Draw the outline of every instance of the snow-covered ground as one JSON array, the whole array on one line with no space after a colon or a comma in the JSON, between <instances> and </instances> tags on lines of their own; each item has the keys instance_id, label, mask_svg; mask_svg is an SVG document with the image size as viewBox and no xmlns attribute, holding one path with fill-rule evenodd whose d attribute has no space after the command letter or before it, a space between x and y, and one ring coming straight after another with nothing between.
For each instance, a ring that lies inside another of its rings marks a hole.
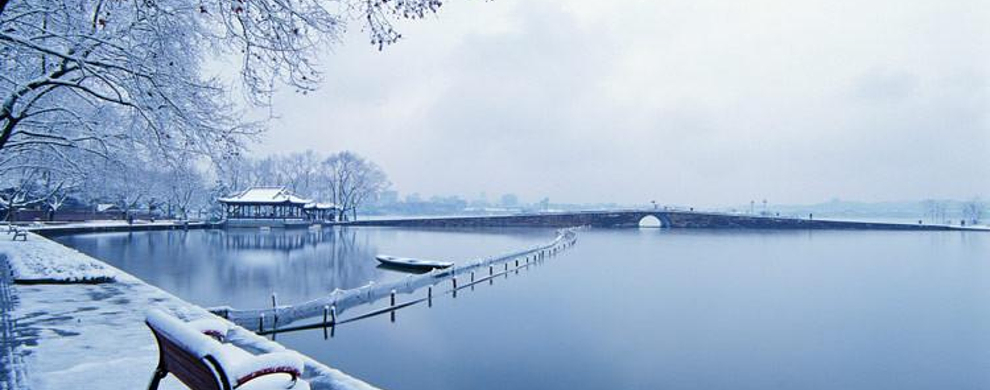
<instances>
[{"instance_id":1,"label":"snow-covered ground","mask_svg":"<svg viewBox=\"0 0 990 390\"><path fill-rule=\"evenodd\" d=\"M173 228L185 225L200 225L205 222L201 221L156 220L154 222L146 220L134 220L132 224L122 220L94 220L92 221L87 221L63 223L33 223L25 227L29 230L36 231L57 232L61 230L70 231L87 230L91 231L141 229L145 230L150 229L164 229Z\"/></svg>"},{"instance_id":2,"label":"snow-covered ground","mask_svg":"<svg viewBox=\"0 0 990 390\"><path fill-rule=\"evenodd\" d=\"M129 223L125 220L97 220L70 222L54 222L50 223L42 222L34 222L27 226L29 228L50 228L73 227L94 227L111 226L156 225L171 225L181 223L179 221L163 219L152 222L148 220L135 219L133 223Z\"/></svg>"},{"instance_id":3,"label":"snow-covered ground","mask_svg":"<svg viewBox=\"0 0 990 390\"><path fill-rule=\"evenodd\" d=\"M0 389L5 390L19 389L26 387L23 361L13 327L14 323L10 313L15 305L14 299L9 287L12 282L4 255L0 253Z\"/></svg>"},{"instance_id":4,"label":"snow-covered ground","mask_svg":"<svg viewBox=\"0 0 990 390\"><path fill-rule=\"evenodd\" d=\"M186 320L208 317L217 318L202 308L182 300L111 266L32 233L26 242L0 240L0 252L9 255L8 262L33 276L48 279L78 280L96 275L114 276L115 282L95 284L16 284L7 287L15 298L13 308L4 312L14 324L11 358L4 360L24 367L7 367L24 374L18 387L36 390L71 388L104 389L137 389L147 387L158 358L157 346L151 333L144 323L145 313L152 308L164 310ZM312 389L374 389L367 384L304 356L306 370L303 377L310 382ZM285 351L284 347L240 327L234 327L228 337L229 342L253 353ZM169 375L162 383L162 389L182 389L182 384Z\"/></svg>"},{"instance_id":5,"label":"snow-covered ground","mask_svg":"<svg viewBox=\"0 0 990 390\"><path fill-rule=\"evenodd\" d=\"M119 272L109 266L82 253L64 246L56 244L33 233L29 233L26 241L13 241L0 239L0 252L7 256L12 275L16 282L98 282L113 281Z\"/></svg>"}]
</instances>

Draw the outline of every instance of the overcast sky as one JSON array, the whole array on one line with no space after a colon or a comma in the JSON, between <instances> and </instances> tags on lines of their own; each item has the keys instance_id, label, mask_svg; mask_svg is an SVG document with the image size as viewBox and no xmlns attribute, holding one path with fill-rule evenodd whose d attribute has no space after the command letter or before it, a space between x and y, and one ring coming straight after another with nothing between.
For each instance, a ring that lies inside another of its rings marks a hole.
<instances>
[{"instance_id":1,"label":"overcast sky","mask_svg":"<svg viewBox=\"0 0 990 390\"><path fill-rule=\"evenodd\" d=\"M985 0L667 1L448 0L435 18L400 25L404 39L381 52L368 44L364 33L354 24L344 44L328 50L322 62L327 81L319 92L303 95L287 90L275 96L273 112L278 116L262 143L253 148L261 154L312 149L322 152L350 149L370 158L383 167L400 193L458 194L471 199L486 191L490 200L510 191L528 202L547 195L554 202L670 203L705 206L742 204L765 198L772 203L811 203L837 198L869 201L990 196L990 2Z\"/></svg>"}]
</instances>

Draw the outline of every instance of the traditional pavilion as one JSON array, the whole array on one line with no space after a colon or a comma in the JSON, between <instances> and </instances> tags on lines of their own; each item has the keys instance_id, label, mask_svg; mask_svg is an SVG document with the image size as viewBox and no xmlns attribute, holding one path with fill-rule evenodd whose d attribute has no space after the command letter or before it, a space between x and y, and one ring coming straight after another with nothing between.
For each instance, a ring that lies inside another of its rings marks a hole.
<instances>
[{"instance_id":1,"label":"traditional pavilion","mask_svg":"<svg viewBox=\"0 0 990 390\"><path fill-rule=\"evenodd\" d=\"M304 210L307 215L309 220L316 222L332 222L335 220L337 213L340 209L337 205L330 203L323 203L313 202L304 206Z\"/></svg>"},{"instance_id":2,"label":"traditional pavilion","mask_svg":"<svg viewBox=\"0 0 990 390\"><path fill-rule=\"evenodd\" d=\"M230 226L269 226L273 227L304 226L314 222L332 221L338 206L330 204L316 203L308 199L300 198L284 187L251 187L232 196L218 199L223 206L226 223Z\"/></svg>"}]
</instances>

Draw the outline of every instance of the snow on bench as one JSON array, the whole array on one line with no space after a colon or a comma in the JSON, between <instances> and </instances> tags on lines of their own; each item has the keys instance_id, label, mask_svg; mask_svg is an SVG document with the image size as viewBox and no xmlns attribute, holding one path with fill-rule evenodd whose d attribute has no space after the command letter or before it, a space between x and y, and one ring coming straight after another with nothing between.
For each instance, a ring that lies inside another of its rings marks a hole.
<instances>
[{"instance_id":1,"label":"snow on bench","mask_svg":"<svg viewBox=\"0 0 990 390\"><path fill-rule=\"evenodd\" d=\"M237 389L291 389L309 390L308 383L299 379L304 369L303 360L295 352L281 352L253 355L233 345L223 344L207 335L221 334L225 336L227 329L224 323L217 321L213 323L203 322L186 323L159 310L150 310L146 318L146 323L153 332L159 347L159 362L148 389L157 390L160 380L170 373L192 389L226 390Z\"/></svg>"},{"instance_id":2,"label":"snow on bench","mask_svg":"<svg viewBox=\"0 0 990 390\"><path fill-rule=\"evenodd\" d=\"M205 318L187 322L186 325L198 332L211 337L222 343L226 341L227 335L231 328L231 326L227 323L218 319L208 318Z\"/></svg>"},{"instance_id":3,"label":"snow on bench","mask_svg":"<svg viewBox=\"0 0 990 390\"><path fill-rule=\"evenodd\" d=\"M52 242L32 233L26 233L32 239L15 242L0 240L0 254L5 254L10 265L15 283L94 283L111 282L116 279L117 271L77 251Z\"/></svg>"}]
</instances>

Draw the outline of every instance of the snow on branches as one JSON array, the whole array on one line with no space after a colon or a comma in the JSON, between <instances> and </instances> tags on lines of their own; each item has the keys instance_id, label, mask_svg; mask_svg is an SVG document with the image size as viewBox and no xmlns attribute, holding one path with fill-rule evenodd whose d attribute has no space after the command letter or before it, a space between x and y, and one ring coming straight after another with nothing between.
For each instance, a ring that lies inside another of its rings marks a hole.
<instances>
[{"instance_id":1,"label":"snow on branches","mask_svg":"<svg viewBox=\"0 0 990 390\"><path fill-rule=\"evenodd\" d=\"M127 153L159 158L172 158L190 153L213 158L235 155L261 128L258 123L246 123L229 97L232 87L203 74L204 63L213 57L234 56L239 59L240 89L253 104L264 104L278 85L287 85L304 92L318 87L321 77L314 60L322 49L338 42L348 19L362 22L377 47L395 42L400 36L393 27L393 19L420 18L439 9L440 1L429 0L141 0L0 0L0 158L25 153L44 154L43 161L71 161L70 150L110 160Z\"/></svg>"}]
</instances>

